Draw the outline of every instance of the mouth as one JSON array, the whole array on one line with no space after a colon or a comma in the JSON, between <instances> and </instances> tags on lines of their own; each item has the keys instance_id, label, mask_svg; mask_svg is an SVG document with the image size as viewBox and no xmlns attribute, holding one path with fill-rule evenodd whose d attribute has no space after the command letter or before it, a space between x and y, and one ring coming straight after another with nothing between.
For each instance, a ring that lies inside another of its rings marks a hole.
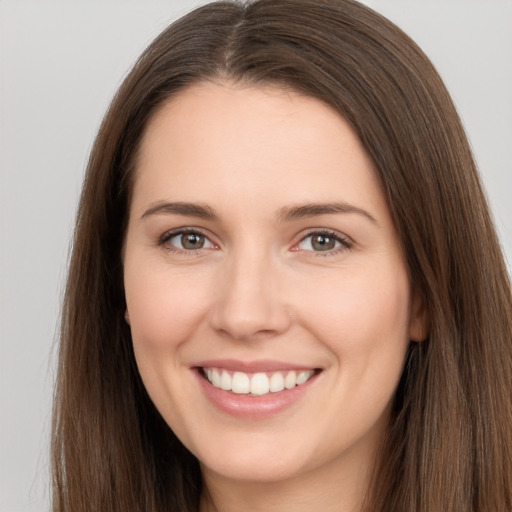
<instances>
[{"instance_id":1,"label":"mouth","mask_svg":"<svg viewBox=\"0 0 512 512\"><path fill-rule=\"evenodd\" d=\"M230 391L235 394L255 397L259 397L295 388L304 384L320 371L318 369L290 370L250 373L239 371L233 371L225 369L213 367L200 367L198 372L214 387L226 391Z\"/></svg>"},{"instance_id":2,"label":"mouth","mask_svg":"<svg viewBox=\"0 0 512 512\"><path fill-rule=\"evenodd\" d=\"M191 367L195 374L206 398L222 413L244 420L261 420L272 417L298 405L309 390L315 388L323 369L274 361L261 361L245 362L227 359L219 360L203 361Z\"/></svg>"}]
</instances>

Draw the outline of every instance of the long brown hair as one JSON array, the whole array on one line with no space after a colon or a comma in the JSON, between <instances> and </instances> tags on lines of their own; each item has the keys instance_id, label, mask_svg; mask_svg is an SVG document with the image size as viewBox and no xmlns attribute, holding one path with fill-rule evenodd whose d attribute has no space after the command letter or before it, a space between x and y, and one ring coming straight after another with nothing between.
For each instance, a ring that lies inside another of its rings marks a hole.
<instances>
[{"instance_id":1,"label":"long brown hair","mask_svg":"<svg viewBox=\"0 0 512 512\"><path fill-rule=\"evenodd\" d=\"M218 2L199 8L170 26L148 47L120 88L104 119L91 154L79 208L62 318L61 341L53 427L53 511L197 511L202 484L198 462L181 444L153 406L138 375L126 322L121 256L137 150L145 126L164 101L192 83L222 79L259 84L280 84L327 102L351 123L373 160L401 240L412 283L424 298L430 326L424 342L412 344L396 396L389 432L374 473L367 504L368 511L425 512L480 512L512 510L512 303L509 279L466 137L447 90L426 56L401 30L376 13L352 0L257 0L253 2Z\"/></svg>"}]
</instances>

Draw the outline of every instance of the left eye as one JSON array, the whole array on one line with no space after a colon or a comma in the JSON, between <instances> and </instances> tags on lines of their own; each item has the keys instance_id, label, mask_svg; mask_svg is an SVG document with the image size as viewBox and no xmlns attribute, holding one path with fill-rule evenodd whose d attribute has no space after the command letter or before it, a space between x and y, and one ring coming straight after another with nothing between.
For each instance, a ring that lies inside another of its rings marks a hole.
<instances>
[{"instance_id":1,"label":"left eye","mask_svg":"<svg viewBox=\"0 0 512 512\"><path fill-rule=\"evenodd\" d=\"M183 232L172 235L165 241L172 246L180 250L191 251L208 248L212 248L213 246L212 242L204 235L198 232Z\"/></svg>"},{"instance_id":2,"label":"left eye","mask_svg":"<svg viewBox=\"0 0 512 512\"><path fill-rule=\"evenodd\" d=\"M303 250L319 252L325 252L335 250L345 245L336 237L330 234L322 233L312 233L301 240L297 246L298 249Z\"/></svg>"}]
</instances>

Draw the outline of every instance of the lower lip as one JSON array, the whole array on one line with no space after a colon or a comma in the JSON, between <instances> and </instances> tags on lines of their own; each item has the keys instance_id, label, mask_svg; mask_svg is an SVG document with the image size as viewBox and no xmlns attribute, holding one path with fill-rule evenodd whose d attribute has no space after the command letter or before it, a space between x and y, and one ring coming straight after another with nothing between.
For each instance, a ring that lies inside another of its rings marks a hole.
<instances>
[{"instance_id":1,"label":"lower lip","mask_svg":"<svg viewBox=\"0 0 512 512\"><path fill-rule=\"evenodd\" d=\"M291 407L295 404L307 393L314 381L316 381L318 374L313 375L306 383L279 392L271 393L261 396L250 396L237 394L214 387L207 379L202 376L200 370L194 369L196 375L203 391L206 396L213 404L218 409L224 413L243 419L265 419L278 414Z\"/></svg>"}]
</instances>

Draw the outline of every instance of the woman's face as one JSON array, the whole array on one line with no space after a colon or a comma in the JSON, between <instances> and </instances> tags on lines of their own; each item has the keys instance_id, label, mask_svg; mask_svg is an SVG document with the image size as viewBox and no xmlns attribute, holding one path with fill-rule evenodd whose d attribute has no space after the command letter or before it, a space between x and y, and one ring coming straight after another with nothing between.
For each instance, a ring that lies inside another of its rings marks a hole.
<instances>
[{"instance_id":1,"label":"woman's face","mask_svg":"<svg viewBox=\"0 0 512 512\"><path fill-rule=\"evenodd\" d=\"M124 273L127 307L137 363L147 391L168 425L201 462L204 473L237 480L276 481L313 471L320 474L326 469L366 471L383 433L410 339L417 339L420 331L420 304L414 299L393 222L370 160L350 126L337 113L319 101L287 90L211 83L189 87L167 102L150 122L143 139L137 168L124 254Z\"/></svg>"}]
</instances>

